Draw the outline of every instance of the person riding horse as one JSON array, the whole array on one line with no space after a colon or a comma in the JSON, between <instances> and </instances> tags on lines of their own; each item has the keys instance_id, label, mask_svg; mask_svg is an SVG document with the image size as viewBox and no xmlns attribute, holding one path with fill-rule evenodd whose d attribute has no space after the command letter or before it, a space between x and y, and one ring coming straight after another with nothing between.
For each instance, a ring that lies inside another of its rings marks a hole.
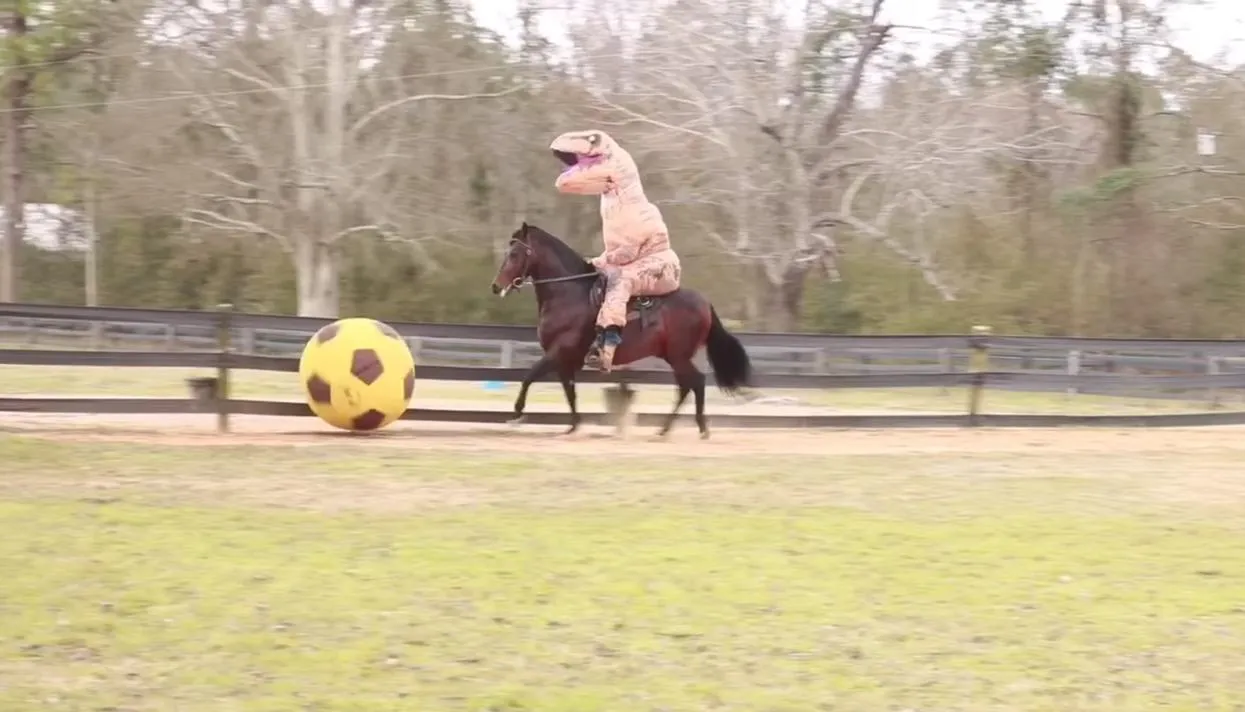
<instances>
[{"instance_id":1,"label":"person riding horse","mask_svg":"<svg viewBox=\"0 0 1245 712\"><path fill-rule=\"evenodd\" d=\"M631 297L665 295L680 288L682 264L670 244L668 230L659 208L646 198L634 159L609 135L599 130L567 132L557 137L549 147L566 168L555 181L555 188L563 194L600 195L604 251L589 262L606 276L606 288L597 319L597 339L590 360L598 360L600 369L607 372L612 368L614 354L622 339L622 329L626 326L628 301Z\"/></svg>"}]
</instances>

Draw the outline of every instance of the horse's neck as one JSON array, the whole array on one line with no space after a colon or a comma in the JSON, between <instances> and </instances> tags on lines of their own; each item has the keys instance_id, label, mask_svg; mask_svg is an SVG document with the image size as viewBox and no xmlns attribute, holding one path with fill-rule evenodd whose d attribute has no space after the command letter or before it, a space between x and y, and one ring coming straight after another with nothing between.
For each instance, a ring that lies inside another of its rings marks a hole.
<instances>
[{"instance_id":1,"label":"horse's neck","mask_svg":"<svg viewBox=\"0 0 1245 712\"><path fill-rule=\"evenodd\" d=\"M543 266L539 274L531 275L537 280L553 279L558 281L539 283L535 285L537 299L539 303L561 298L584 299L590 293L594 280L588 277L577 279L567 279L581 274L587 275L592 273L591 265L580 258L573 266L565 266L555 250L549 250L550 260L556 267Z\"/></svg>"},{"instance_id":2,"label":"horse's neck","mask_svg":"<svg viewBox=\"0 0 1245 712\"><path fill-rule=\"evenodd\" d=\"M569 246L549 236L540 248L542 255L536 266L540 271L541 275L533 275L540 279L555 279L589 273L592 269L591 265Z\"/></svg>"},{"instance_id":3,"label":"horse's neck","mask_svg":"<svg viewBox=\"0 0 1245 712\"><path fill-rule=\"evenodd\" d=\"M555 282L539 283L534 285L538 307L543 308L547 305L566 300L581 301L588 299L594 280L587 278Z\"/></svg>"}]
</instances>

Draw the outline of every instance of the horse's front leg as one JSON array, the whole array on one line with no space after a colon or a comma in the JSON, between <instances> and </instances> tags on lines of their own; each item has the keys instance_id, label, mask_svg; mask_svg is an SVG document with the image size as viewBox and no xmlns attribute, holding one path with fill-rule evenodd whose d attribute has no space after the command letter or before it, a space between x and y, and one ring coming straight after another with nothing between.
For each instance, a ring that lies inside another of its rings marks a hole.
<instances>
[{"instance_id":1,"label":"horse's front leg","mask_svg":"<svg viewBox=\"0 0 1245 712\"><path fill-rule=\"evenodd\" d=\"M569 371L565 369L559 369L559 376L570 411L570 424L568 429L564 434L569 435L575 433L580 426L582 419L577 410L577 398L576 387L574 379L574 371Z\"/></svg>"},{"instance_id":2,"label":"horse's front leg","mask_svg":"<svg viewBox=\"0 0 1245 712\"><path fill-rule=\"evenodd\" d=\"M515 417L509 423L518 424L523 422L528 391L533 382L541 378L550 372L555 364L554 358L546 352L532 367L522 381L518 395L514 404Z\"/></svg>"}]
</instances>

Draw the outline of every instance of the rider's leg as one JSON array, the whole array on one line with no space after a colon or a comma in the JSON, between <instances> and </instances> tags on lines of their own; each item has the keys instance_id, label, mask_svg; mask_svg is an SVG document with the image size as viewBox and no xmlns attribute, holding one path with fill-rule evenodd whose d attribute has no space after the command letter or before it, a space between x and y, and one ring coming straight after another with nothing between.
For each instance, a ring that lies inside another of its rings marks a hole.
<instances>
[{"instance_id":1,"label":"rider's leg","mask_svg":"<svg viewBox=\"0 0 1245 712\"><path fill-rule=\"evenodd\" d=\"M607 371L611 368L613 355L621 341L621 331L626 326L628 300L633 296L663 295L678 290L681 280L681 266L677 256L673 251L667 250L628 265L610 275L597 321L597 340L587 359L588 364Z\"/></svg>"},{"instance_id":2,"label":"rider's leg","mask_svg":"<svg viewBox=\"0 0 1245 712\"><path fill-rule=\"evenodd\" d=\"M630 293L635 296L651 296L667 294L679 289L681 281L681 265L677 256L673 251L668 250L647 257L628 266L631 277Z\"/></svg>"},{"instance_id":3,"label":"rider's leg","mask_svg":"<svg viewBox=\"0 0 1245 712\"><path fill-rule=\"evenodd\" d=\"M598 340L597 345L597 358L600 370L609 371L612 366L613 356L622 339L621 331L626 326L628 301L632 295L632 286L633 278L628 270L620 270L618 274L611 276L605 292L597 319Z\"/></svg>"}]
</instances>

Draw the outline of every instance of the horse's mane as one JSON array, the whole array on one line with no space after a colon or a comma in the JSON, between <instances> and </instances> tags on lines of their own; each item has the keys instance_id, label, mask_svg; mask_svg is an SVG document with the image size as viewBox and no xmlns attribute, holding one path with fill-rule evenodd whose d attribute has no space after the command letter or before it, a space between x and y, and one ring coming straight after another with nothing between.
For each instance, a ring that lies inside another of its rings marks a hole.
<instances>
[{"instance_id":1,"label":"horse's mane","mask_svg":"<svg viewBox=\"0 0 1245 712\"><path fill-rule=\"evenodd\" d=\"M525 223L519 232L547 247L568 274L583 274L595 270L590 263L571 247L560 239L539 227Z\"/></svg>"}]
</instances>

